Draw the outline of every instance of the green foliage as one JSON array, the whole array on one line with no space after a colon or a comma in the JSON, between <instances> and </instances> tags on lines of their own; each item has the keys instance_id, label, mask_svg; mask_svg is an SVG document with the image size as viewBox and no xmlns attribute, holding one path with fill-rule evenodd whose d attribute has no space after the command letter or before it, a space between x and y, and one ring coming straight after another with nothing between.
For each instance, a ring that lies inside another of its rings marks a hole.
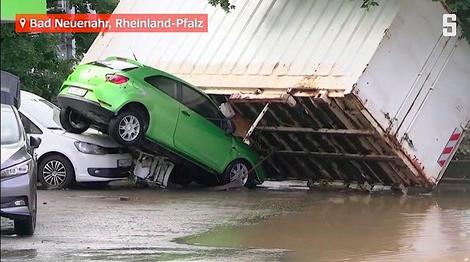
<instances>
[{"instance_id":1,"label":"green foliage","mask_svg":"<svg viewBox=\"0 0 470 262\"><path fill-rule=\"evenodd\" d=\"M80 0L70 0L71 6L75 7L77 13L88 13L90 8L98 13L112 13L118 4L119 0L90 0L86 1ZM96 33L75 33L74 36L76 43L76 54L77 58L81 59L88 50L91 45L98 34Z\"/></svg>"},{"instance_id":2,"label":"green foliage","mask_svg":"<svg viewBox=\"0 0 470 262\"><path fill-rule=\"evenodd\" d=\"M14 30L14 24L2 24L1 29L1 61L0 65L1 69L17 75L21 81L21 88L35 93L51 100L55 97L63 81L71 71L74 61L70 60L66 61L58 58L57 53L57 45L59 41L58 35L50 34L17 34Z\"/></svg>"},{"instance_id":3,"label":"green foliage","mask_svg":"<svg viewBox=\"0 0 470 262\"><path fill-rule=\"evenodd\" d=\"M70 7L75 7L76 13L83 14L88 13L92 10L95 10L97 14L108 13L112 13L116 7L120 0L69 0ZM96 33L75 33L73 35L76 42L76 56L79 61L87 51L92 44L98 34ZM47 0L47 4L49 9L49 13L58 13L62 11L55 9L55 0Z\"/></svg>"},{"instance_id":4,"label":"green foliage","mask_svg":"<svg viewBox=\"0 0 470 262\"><path fill-rule=\"evenodd\" d=\"M231 1L229 0L208 0L210 4L216 7L219 6L226 12L228 13L231 11L229 10L235 9L235 6L229 2Z\"/></svg>"},{"instance_id":5,"label":"green foliage","mask_svg":"<svg viewBox=\"0 0 470 262\"><path fill-rule=\"evenodd\" d=\"M374 6L378 6L380 4L374 0L363 0L363 4L362 2L361 8L364 8L368 10L372 7Z\"/></svg>"},{"instance_id":6,"label":"green foliage","mask_svg":"<svg viewBox=\"0 0 470 262\"><path fill-rule=\"evenodd\" d=\"M470 0L445 0L446 3L451 10L451 11L456 13L461 26L463 30L463 33L466 39L470 42Z\"/></svg>"},{"instance_id":7,"label":"green foliage","mask_svg":"<svg viewBox=\"0 0 470 262\"><path fill-rule=\"evenodd\" d=\"M62 83L71 72L77 60L63 60L58 57L57 47L60 42L60 34L19 34L15 33L13 24L2 24L1 29L1 69L12 73L18 76L21 81L21 88L39 95L51 101L54 100ZM69 3L76 8L77 13L85 13L89 12L88 6L100 13L111 13L117 5L118 0L71 0ZM97 34L93 33L84 33L82 34L74 34L76 41L76 50L77 58L81 58L91 45ZM50 13L58 13L63 12L55 7L56 0L47 0L47 6Z\"/></svg>"},{"instance_id":8,"label":"green foliage","mask_svg":"<svg viewBox=\"0 0 470 262\"><path fill-rule=\"evenodd\" d=\"M112 13L116 7L119 2L119 0L86 0L88 1L80 0L69 0L71 6L75 6L77 13L88 13L90 8L98 13Z\"/></svg>"},{"instance_id":9,"label":"green foliage","mask_svg":"<svg viewBox=\"0 0 470 262\"><path fill-rule=\"evenodd\" d=\"M468 131L467 130L465 137L462 142L458 150L455 155L454 159L461 160L470 160L470 132Z\"/></svg>"}]
</instances>

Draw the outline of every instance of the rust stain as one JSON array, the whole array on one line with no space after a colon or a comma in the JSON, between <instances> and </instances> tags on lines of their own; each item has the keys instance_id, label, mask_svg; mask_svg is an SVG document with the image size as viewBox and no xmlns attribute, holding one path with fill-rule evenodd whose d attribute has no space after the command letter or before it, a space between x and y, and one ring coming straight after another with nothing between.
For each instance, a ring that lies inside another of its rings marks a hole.
<instances>
[{"instance_id":1,"label":"rust stain","mask_svg":"<svg viewBox=\"0 0 470 262\"><path fill-rule=\"evenodd\" d=\"M313 76L308 76L304 78L298 83L297 87L304 88L317 88L318 86L318 84L317 77Z\"/></svg>"},{"instance_id":2,"label":"rust stain","mask_svg":"<svg viewBox=\"0 0 470 262\"><path fill-rule=\"evenodd\" d=\"M243 138L248 131L251 125L251 122L248 120L244 118L238 113L232 118L232 120L235 125L236 129L234 135L238 137Z\"/></svg>"}]
</instances>

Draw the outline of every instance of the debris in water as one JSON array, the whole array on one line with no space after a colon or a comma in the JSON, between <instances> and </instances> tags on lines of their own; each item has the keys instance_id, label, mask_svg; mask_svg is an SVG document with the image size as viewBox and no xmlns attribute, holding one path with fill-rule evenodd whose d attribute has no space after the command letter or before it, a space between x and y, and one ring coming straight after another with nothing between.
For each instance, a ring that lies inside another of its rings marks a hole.
<instances>
[{"instance_id":1,"label":"debris in water","mask_svg":"<svg viewBox=\"0 0 470 262\"><path fill-rule=\"evenodd\" d=\"M128 201L131 199L128 197L124 196L120 196L119 199L121 201Z\"/></svg>"}]
</instances>

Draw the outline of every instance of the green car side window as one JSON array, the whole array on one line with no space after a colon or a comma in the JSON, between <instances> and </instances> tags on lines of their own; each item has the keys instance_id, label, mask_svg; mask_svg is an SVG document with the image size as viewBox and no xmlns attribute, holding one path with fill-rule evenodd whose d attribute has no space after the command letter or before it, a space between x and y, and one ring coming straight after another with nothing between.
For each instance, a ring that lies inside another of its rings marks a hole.
<instances>
[{"instance_id":1,"label":"green car side window","mask_svg":"<svg viewBox=\"0 0 470 262\"><path fill-rule=\"evenodd\" d=\"M198 92L191 88L183 84L182 87L182 103L186 106L199 114L210 121L211 121L218 126L220 126L220 122L221 118L218 110L213 103L204 96Z\"/></svg>"},{"instance_id":2,"label":"green car side window","mask_svg":"<svg viewBox=\"0 0 470 262\"><path fill-rule=\"evenodd\" d=\"M177 99L177 92L178 82L175 81L171 79L161 76L149 76L151 77L146 77L144 80L151 85L157 88L165 93L171 97L175 99Z\"/></svg>"}]
</instances>

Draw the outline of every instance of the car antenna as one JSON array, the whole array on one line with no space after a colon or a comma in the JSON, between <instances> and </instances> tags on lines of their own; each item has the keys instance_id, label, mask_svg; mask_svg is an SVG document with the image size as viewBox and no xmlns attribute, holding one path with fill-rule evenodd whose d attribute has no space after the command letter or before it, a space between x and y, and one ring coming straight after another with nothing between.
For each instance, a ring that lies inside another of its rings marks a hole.
<instances>
[{"instance_id":1,"label":"car antenna","mask_svg":"<svg viewBox=\"0 0 470 262\"><path fill-rule=\"evenodd\" d=\"M135 61L139 62L134 52L133 51L131 46L129 46L131 52L133 56Z\"/></svg>"}]
</instances>

